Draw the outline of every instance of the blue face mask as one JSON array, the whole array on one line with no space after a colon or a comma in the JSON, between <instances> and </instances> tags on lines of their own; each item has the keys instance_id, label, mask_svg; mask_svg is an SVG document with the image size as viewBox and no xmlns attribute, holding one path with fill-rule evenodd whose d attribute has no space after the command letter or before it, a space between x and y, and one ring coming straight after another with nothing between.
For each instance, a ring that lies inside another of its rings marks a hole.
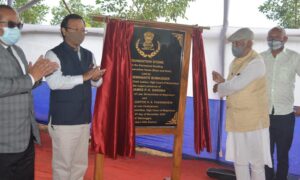
<instances>
[{"instance_id":1,"label":"blue face mask","mask_svg":"<svg viewBox=\"0 0 300 180\"><path fill-rule=\"evenodd\" d=\"M276 40L269 40L268 43L269 48L272 50L277 50L283 47L284 46L284 42Z\"/></svg>"},{"instance_id":2,"label":"blue face mask","mask_svg":"<svg viewBox=\"0 0 300 180\"><path fill-rule=\"evenodd\" d=\"M19 38L20 40L21 34L20 29L16 27L15 28L11 28L5 27L3 29L4 33L3 34L0 38L2 42L3 42L7 45L13 45L18 42Z\"/></svg>"},{"instance_id":3,"label":"blue face mask","mask_svg":"<svg viewBox=\"0 0 300 180\"><path fill-rule=\"evenodd\" d=\"M244 52L244 47L240 47L232 46L232 54L237 58L239 58L243 56Z\"/></svg>"}]
</instances>

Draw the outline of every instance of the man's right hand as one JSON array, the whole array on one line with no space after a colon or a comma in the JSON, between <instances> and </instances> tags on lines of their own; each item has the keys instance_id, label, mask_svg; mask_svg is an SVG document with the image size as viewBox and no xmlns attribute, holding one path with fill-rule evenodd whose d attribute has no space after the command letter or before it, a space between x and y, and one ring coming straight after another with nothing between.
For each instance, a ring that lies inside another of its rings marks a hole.
<instances>
[{"instance_id":1,"label":"man's right hand","mask_svg":"<svg viewBox=\"0 0 300 180\"><path fill-rule=\"evenodd\" d=\"M300 106L295 106L294 109L295 116L300 116Z\"/></svg>"},{"instance_id":2,"label":"man's right hand","mask_svg":"<svg viewBox=\"0 0 300 180\"><path fill-rule=\"evenodd\" d=\"M91 69L85 73L83 75L83 79L84 81L91 80L96 81L100 79L104 74L106 71L106 69L100 69L100 67L98 66L96 67L95 67Z\"/></svg>"},{"instance_id":3,"label":"man's right hand","mask_svg":"<svg viewBox=\"0 0 300 180\"><path fill-rule=\"evenodd\" d=\"M215 81L217 83L223 83L225 80L220 73L219 73L215 71L212 72L213 81Z\"/></svg>"},{"instance_id":4,"label":"man's right hand","mask_svg":"<svg viewBox=\"0 0 300 180\"><path fill-rule=\"evenodd\" d=\"M90 80L93 76L94 72L98 69L96 68L92 68L90 69L86 72L83 74L83 80L84 82Z\"/></svg>"},{"instance_id":5,"label":"man's right hand","mask_svg":"<svg viewBox=\"0 0 300 180\"><path fill-rule=\"evenodd\" d=\"M52 62L49 60L42 57L44 56L40 56L36 62L32 65L31 61L29 64L28 73L34 78L35 82L39 81L42 77L46 76L52 73L56 70L57 70L59 66L58 65L56 62Z\"/></svg>"}]
</instances>

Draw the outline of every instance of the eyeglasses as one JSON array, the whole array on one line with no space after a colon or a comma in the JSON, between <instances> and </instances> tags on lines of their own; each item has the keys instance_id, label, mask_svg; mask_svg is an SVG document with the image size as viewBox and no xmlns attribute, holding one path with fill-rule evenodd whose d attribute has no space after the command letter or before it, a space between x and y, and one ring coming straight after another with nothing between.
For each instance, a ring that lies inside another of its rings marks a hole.
<instances>
[{"instance_id":1,"label":"eyeglasses","mask_svg":"<svg viewBox=\"0 0 300 180\"><path fill-rule=\"evenodd\" d=\"M82 33L86 34L89 32L85 29L81 29L75 28L65 27L66 29L70 29L77 32L84 32Z\"/></svg>"},{"instance_id":2,"label":"eyeglasses","mask_svg":"<svg viewBox=\"0 0 300 180\"><path fill-rule=\"evenodd\" d=\"M22 29L23 28L23 24L19 22L20 23L16 23L12 21L0 21L0 23L4 24L5 23L6 23L8 28L13 28L17 27L18 29Z\"/></svg>"}]
</instances>

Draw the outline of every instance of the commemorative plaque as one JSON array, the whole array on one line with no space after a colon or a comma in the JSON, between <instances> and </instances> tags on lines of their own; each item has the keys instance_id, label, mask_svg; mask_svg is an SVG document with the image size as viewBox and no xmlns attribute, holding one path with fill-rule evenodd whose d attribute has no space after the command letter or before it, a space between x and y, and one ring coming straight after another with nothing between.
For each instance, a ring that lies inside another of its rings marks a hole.
<instances>
[{"instance_id":1,"label":"commemorative plaque","mask_svg":"<svg viewBox=\"0 0 300 180\"><path fill-rule=\"evenodd\" d=\"M184 48L185 32L180 31L136 26L134 30L134 34L131 43L131 53L132 73L134 102L134 108L135 126L152 127L164 127L169 126L174 128L177 124L177 120L179 100L181 69L183 58Z\"/></svg>"},{"instance_id":2,"label":"commemorative plaque","mask_svg":"<svg viewBox=\"0 0 300 180\"><path fill-rule=\"evenodd\" d=\"M199 28L203 27L178 24L159 22L135 20L122 20L105 16L98 16L94 18L101 22L113 23L113 25L118 24L122 21L127 21L134 24L134 30L132 35L130 26L130 35L131 39L129 48L131 53L132 75L132 80L135 128L135 135L174 135L173 156L171 180L179 180L181 176L182 149L185 105L187 92L188 75L189 71L191 43L193 36L193 32ZM104 154L97 154L95 164L95 180L104 180L104 172L103 168L104 162ZM122 49L112 49L112 53L113 61L120 62L113 56L115 53L128 54ZM121 33L124 29L117 26L110 26L116 30L121 29L116 33ZM112 38L113 43L118 43L118 38ZM130 82L124 76L124 83ZM129 36L129 30L124 35ZM128 44L122 41L121 44ZM108 21L109 19L118 21ZM115 63L116 67L120 64ZM121 138L122 143L125 140ZM125 133L121 130L120 133ZM117 135L122 136L123 134Z\"/></svg>"}]
</instances>

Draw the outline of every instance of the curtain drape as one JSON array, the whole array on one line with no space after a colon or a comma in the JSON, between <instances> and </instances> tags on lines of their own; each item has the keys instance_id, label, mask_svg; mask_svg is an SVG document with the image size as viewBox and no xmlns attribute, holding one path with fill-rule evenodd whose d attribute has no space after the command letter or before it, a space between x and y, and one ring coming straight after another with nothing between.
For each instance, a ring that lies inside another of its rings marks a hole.
<instances>
[{"instance_id":1,"label":"curtain drape","mask_svg":"<svg viewBox=\"0 0 300 180\"><path fill-rule=\"evenodd\" d=\"M135 136L133 100L132 79L131 68L130 41L131 41L134 29L134 24L127 21L117 20L107 20L107 26L101 65L101 69L107 69L103 77L103 84L97 91L95 103L93 120L92 125L92 149L96 152L115 159L120 156L133 158L135 154Z\"/></svg>"},{"instance_id":2,"label":"curtain drape","mask_svg":"<svg viewBox=\"0 0 300 180\"><path fill-rule=\"evenodd\" d=\"M194 141L195 151L198 155L205 147L208 152L212 152L210 125L209 111L208 96L207 86L206 69L205 58L204 47L203 43L202 30L198 28L194 28L192 38L193 46L192 53L192 57L193 91L194 113Z\"/></svg>"}]
</instances>

